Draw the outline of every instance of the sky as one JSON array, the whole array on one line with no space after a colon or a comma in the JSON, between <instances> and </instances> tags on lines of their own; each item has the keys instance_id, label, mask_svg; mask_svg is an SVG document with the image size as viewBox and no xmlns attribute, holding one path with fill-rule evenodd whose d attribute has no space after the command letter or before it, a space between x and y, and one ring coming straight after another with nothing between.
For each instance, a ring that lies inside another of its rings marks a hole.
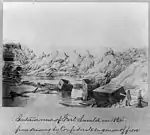
<instances>
[{"instance_id":1,"label":"sky","mask_svg":"<svg viewBox=\"0 0 150 135\"><path fill-rule=\"evenodd\" d=\"M63 51L70 51L76 49L81 53L88 49L89 50L94 53L99 53L103 48L110 47L114 48L118 50L126 49L130 47L148 47L148 4L143 2L137 3L125 3L121 2L119 3L115 2L111 3L107 2L90 3L76 3L64 3L66 2L60 3L61 2L53 3L40 3L42 2L34 3L14 3L16 2L11 3L3 2L3 38L4 42L18 42L25 45L34 50L35 53L40 55L43 52L48 53L56 50Z\"/></svg>"}]
</instances>

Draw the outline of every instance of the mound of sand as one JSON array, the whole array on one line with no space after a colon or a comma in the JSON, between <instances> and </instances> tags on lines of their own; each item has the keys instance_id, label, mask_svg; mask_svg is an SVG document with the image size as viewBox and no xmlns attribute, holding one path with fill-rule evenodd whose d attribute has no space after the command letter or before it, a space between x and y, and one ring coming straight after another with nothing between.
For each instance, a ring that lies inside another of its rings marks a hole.
<instances>
[{"instance_id":1,"label":"mound of sand","mask_svg":"<svg viewBox=\"0 0 150 135\"><path fill-rule=\"evenodd\" d=\"M113 79L111 81L109 84L104 86L106 90L107 89L111 89L114 88L118 86L122 86L126 89L124 90L131 90L131 93L132 97L137 97L138 95L139 90L142 90L142 96L143 96L145 101L148 101L148 61L140 61L136 62L132 64L128 67L127 67L125 71L123 71L120 75Z\"/></svg>"}]
</instances>

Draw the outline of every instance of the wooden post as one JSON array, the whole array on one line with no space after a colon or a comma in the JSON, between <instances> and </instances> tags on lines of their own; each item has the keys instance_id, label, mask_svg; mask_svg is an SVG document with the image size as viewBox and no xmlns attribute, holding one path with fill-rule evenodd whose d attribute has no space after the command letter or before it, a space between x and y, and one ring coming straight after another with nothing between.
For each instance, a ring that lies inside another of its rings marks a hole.
<instances>
[{"instance_id":1,"label":"wooden post","mask_svg":"<svg viewBox=\"0 0 150 135\"><path fill-rule=\"evenodd\" d=\"M83 89L82 96L83 100L87 100L88 98L88 86L86 82L84 81L86 80L82 80L82 85Z\"/></svg>"},{"instance_id":2,"label":"wooden post","mask_svg":"<svg viewBox=\"0 0 150 135\"><path fill-rule=\"evenodd\" d=\"M142 93L141 89L139 92L138 99L138 103L137 107L142 108L142 98L143 100L142 95L141 91Z\"/></svg>"},{"instance_id":3,"label":"wooden post","mask_svg":"<svg viewBox=\"0 0 150 135\"><path fill-rule=\"evenodd\" d=\"M131 103L132 98L130 92L130 90L127 90L127 93L126 98L127 96L126 101L126 106L131 106L130 101Z\"/></svg>"}]
</instances>

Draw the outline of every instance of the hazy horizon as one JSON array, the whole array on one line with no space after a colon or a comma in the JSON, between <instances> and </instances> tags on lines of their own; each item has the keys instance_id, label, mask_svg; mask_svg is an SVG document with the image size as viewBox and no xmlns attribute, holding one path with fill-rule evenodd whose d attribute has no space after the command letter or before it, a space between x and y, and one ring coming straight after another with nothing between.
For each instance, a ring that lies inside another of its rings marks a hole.
<instances>
[{"instance_id":1,"label":"hazy horizon","mask_svg":"<svg viewBox=\"0 0 150 135\"><path fill-rule=\"evenodd\" d=\"M56 50L63 51L72 51L75 49L82 53L88 49L93 53L98 53L104 49L104 48L109 47L119 50L125 49L133 47L139 48L148 47L148 3L125 3L121 2L111 3L107 2L107 3L102 2L96 3L59 3L61 2L53 3L21 3L10 3L4 2L3 7L3 38L4 42L11 42L15 41L25 45L32 49L35 53L39 55L43 52L48 53Z\"/></svg>"}]
</instances>

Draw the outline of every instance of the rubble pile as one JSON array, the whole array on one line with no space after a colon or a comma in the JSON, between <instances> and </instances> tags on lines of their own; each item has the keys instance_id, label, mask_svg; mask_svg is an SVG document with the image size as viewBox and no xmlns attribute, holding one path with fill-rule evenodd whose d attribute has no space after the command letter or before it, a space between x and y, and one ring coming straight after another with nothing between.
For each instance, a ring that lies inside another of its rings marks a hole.
<instances>
[{"instance_id":1,"label":"rubble pile","mask_svg":"<svg viewBox=\"0 0 150 135\"><path fill-rule=\"evenodd\" d=\"M3 78L12 78L10 79L20 82L21 75L32 76L37 76L56 77L69 76L73 78L78 77L82 80L82 84L77 85L71 85L70 83L62 84L66 81L63 80L60 84L60 88L58 89L63 89L62 85L66 87L70 90L74 87L78 88L83 89L83 99L88 101L88 97L93 98L93 95L99 95L99 97L94 97L95 99L99 99L103 97L107 97L108 101L106 106L110 106L110 101L112 106L125 106L124 101L126 98L122 99L123 101L117 101L117 103L111 102L112 98L113 93L121 88L126 93L131 92L131 105L132 105L138 102L138 95L141 90L141 96L144 102L148 102L148 58L147 53L144 48L140 49L135 48L131 48L122 52L118 52L110 48L105 52L101 58L98 58L90 53L87 49L86 54L81 54L75 50L71 56L65 52L61 52L57 51L53 53L46 54L42 52L42 55L38 57L35 55L33 51L25 47L20 44L8 43L3 45L4 50L3 54L5 62L3 68ZM126 96L123 91L122 94ZM89 96L92 95L92 97ZM100 93L96 94L95 93Z\"/></svg>"},{"instance_id":2,"label":"rubble pile","mask_svg":"<svg viewBox=\"0 0 150 135\"><path fill-rule=\"evenodd\" d=\"M22 67L24 72L28 75L41 76L54 76L52 77L61 76L80 76L86 78L90 77L91 78L97 80L101 85L105 85L106 81L106 77L105 77L108 72L110 73L110 78L115 78L131 64L135 62L140 60L144 60L146 57L146 53L144 49L137 49L135 48L129 49L123 52L117 52L111 49L111 48L107 51L106 51L101 59L97 60L98 59L87 50L87 53L83 56L75 50L73 56L69 56L68 54L64 52L60 57L60 52L56 51L55 53L51 53L47 54L43 53L42 55L38 57L35 55L33 51L26 47L22 46L21 45L21 44L10 43L8 44L4 44L3 47L8 49L5 52L9 53L10 52L15 56L12 56L16 59L14 61L18 63ZM7 47L10 46L12 47Z\"/></svg>"},{"instance_id":3,"label":"rubble pile","mask_svg":"<svg viewBox=\"0 0 150 135\"><path fill-rule=\"evenodd\" d=\"M111 73L112 78L116 77L117 76L123 71L127 68L125 67L127 67L134 62L138 61L140 59L145 59L146 55L145 50L143 49L134 49L136 48L129 49L123 52L116 52L110 48L104 55L101 59L101 60L97 62L93 68L89 70L89 73L93 74L102 73L102 74L107 72L110 71Z\"/></svg>"},{"instance_id":4,"label":"rubble pile","mask_svg":"<svg viewBox=\"0 0 150 135\"><path fill-rule=\"evenodd\" d=\"M75 76L79 75L85 77L89 76L95 78L99 79L104 78L107 72L111 72L111 78L115 78L117 76L123 71L131 64L134 62L145 58L145 51L141 49L134 49L136 48L129 49L124 52L117 52L111 49L111 48L107 51L105 53L102 58L97 61L97 58L93 55L87 50L85 55L82 55L75 50L74 52L74 56L69 56L65 51L64 53L56 51L55 53L51 53L47 54L43 53L41 56L37 57L32 50L29 49L24 47L19 44L15 44L11 43L12 44L6 44L3 46L8 46L12 45L14 47L10 47L7 51L7 52L11 51L14 55L15 60L13 61L16 61L23 67L24 71L27 75L44 76Z\"/></svg>"},{"instance_id":5,"label":"rubble pile","mask_svg":"<svg viewBox=\"0 0 150 135\"><path fill-rule=\"evenodd\" d=\"M3 44L3 57L6 58L13 58L13 61L17 61L21 63L20 64L24 65L28 63L29 63L29 61L36 57L36 56L33 51L26 47L21 45L20 43L5 43L7 44Z\"/></svg>"},{"instance_id":6,"label":"rubble pile","mask_svg":"<svg viewBox=\"0 0 150 135\"><path fill-rule=\"evenodd\" d=\"M8 44L3 44L3 58L4 62L3 69L3 79L9 80L15 82L19 82L21 79L21 73L20 75L21 71L23 73L22 71L26 71L24 70L24 66L28 63L29 63L29 61L35 57L36 57L34 53L30 49L26 48L23 48L20 43L6 43Z\"/></svg>"}]
</instances>

